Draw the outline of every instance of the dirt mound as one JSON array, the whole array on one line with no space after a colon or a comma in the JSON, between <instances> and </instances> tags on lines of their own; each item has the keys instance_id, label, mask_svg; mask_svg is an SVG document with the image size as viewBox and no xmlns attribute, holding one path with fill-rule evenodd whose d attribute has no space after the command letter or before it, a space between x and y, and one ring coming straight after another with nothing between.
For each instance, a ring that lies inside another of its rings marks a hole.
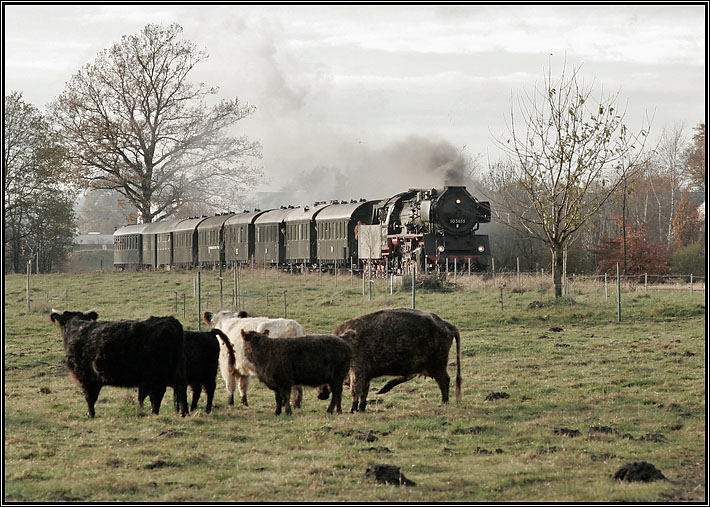
<instances>
[{"instance_id":1,"label":"dirt mound","mask_svg":"<svg viewBox=\"0 0 710 507\"><path fill-rule=\"evenodd\" d=\"M552 433L569 437L576 437L580 435L580 431L576 430L577 429L561 428L555 428Z\"/></svg>"},{"instance_id":2,"label":"dirt mound","mask_svg":"<svg viewBox=\"0 0 710 507\"><path fill-rule=\"evenodd\" d=\"M374 478L377 482L389 484L393 484L399 486L416 486L415 482L408 479L401 472L399 467L393 465L383 464L377 464L367 468L365 475L368 477Z\"/></svg>"},{"instance_id":3,"label":"dirt mound","mask_svg":"<svg viewBox=\"0 0 710 507\"><path fill-rule=\"evenodd\" d=\"M666 477L653 465L645 461L640 462L634 462L625 464L614 474L613 478L617 480L630 482L635 481L650 482L658 480L666 480Z\"/></svg>"},{"instance_id":4,"label":"dirt mound","mask_svg":"<svg viewBox=\"0 0 710 507\"><path fill-rule=\"evenodd\" d=\"M499 399L503 399L510 398L509 394L505 392L492 392L485 396L485 401L490 401Z\"/></svg>"},{"instance_id":5,"label":"dirt mound","mask_svg":"<svg viewBox=\"0 0 710 507\"><path fill-rule=\"evenodd\" d=\"M543 308L547 306L547 304L543 302L539 301L534 301L530 303L529 302L528 309L533 310L531 309Z\"/></svg>"}]
</instances>

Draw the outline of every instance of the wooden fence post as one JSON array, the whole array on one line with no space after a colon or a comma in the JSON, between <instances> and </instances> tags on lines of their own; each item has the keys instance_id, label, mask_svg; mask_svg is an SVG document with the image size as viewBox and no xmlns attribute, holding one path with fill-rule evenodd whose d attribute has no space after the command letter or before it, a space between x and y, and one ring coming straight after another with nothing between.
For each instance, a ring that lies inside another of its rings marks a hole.
<instances>
[{"instance_id":1,"label":"wooden fence post","mask_svg":"<svg viewBox=\"0 0 710 507\"><path fill-rule=\"evenodd\" d=\"M412 309L416 309L416 297L415 278L415 270L413 266L412 269Z\"/></svg>"},{"instance_id":2,"label":"wooden fence post","mask_svg":"<svg viewBox=\"0 0 710 507\"><path fill-rule=\"evenodd\" d=\"M31 313L31 298L30 294L31 288L31 276L32 264L31 260L27 260L27 270L26 291L26 295L27 313Z\"/></svg>"},{"instance_id":3,"label":"wooden fence post","mask_svg":"<svg viewBox=\"0 0 710 507\"><path fill-rule=\"evenodd\" d=\"M616 264L617 274L617 322L621 322L622 318L621 317L621 301L620 286L621 288L620 279L620 270L619 263Z\"/></svg>"},{"instance_id":4,"label":"wooden fence post","mask_svg":"<svg viewBox=\"0 0 710 507\"><path fill-rule=\"evenodd\" d=\"M197 302L197 320L198 324L197 327L198 331L201 331L201 280L200 273L198 270L196 280Z\"/></svg>"}]
</instances>

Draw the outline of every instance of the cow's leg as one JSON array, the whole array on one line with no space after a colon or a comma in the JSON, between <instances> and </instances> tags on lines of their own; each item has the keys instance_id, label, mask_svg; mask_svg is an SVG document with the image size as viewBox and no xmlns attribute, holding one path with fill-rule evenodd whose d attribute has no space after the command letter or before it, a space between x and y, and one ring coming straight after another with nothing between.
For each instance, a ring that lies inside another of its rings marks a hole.
<instances>
[{"instance_id":1,"label":"cow's leg","mask_svg":"<svg viewBox=\"0 0 710 507\"><path fill-rule=\"evenodd\" d=\"M285 406L285 411L286 415L292 415L292 410L290 402L291 390L292 386L288 386L280 389L281 391L282 404Z\"/></svg>"},{"instance_id":2,"label":"cow's leg","mask_svg":"<svg viewBox=\"0 0 710 507\"><path fill-rule=\"evenodd\" d=\"M370 383L369 380L365 380L363 375L354 375L355 379L351 378L351 391L353 403L351 408L351 412L361 411L365 411L366 405L366 401Z\"/></svg>"},{"instance_id":3,"label":"cow's leg","mask_svg":"<svg viewBox=\"0 0 710 507\"><path fill-rule=\"evenodd\" d=\"M249 375L243 375L237 374L238 381L238 385L240 396L240 401L244 406L248 406L247 397L247 391L249 383Z\"/></svg>"},{"instance_id":4,"label":"cow's leg","mask_svg":"<svg viewBox=\"0 0 710 507\"><path fill-rule=\"evenodd\" d=\"M205 413L210 413L213 405L214 394L216 387L215 381L211 378L204 386L207 397Z\"/></svg>"},{"instance_id":5,"label":"cow's leg","mask_svg":"<svg viewBox=\"0 0 710 507\"><path fill-rule=\"evenodd\" d=\"M302 386L293 386L291 390L291 397L293 398L294 402L294 407L297 408L301 408L303 394L303 390Z\"/></svg>"},{"instance_id":6,"label":"cow's leg","mask_svg":"<svg viewBox=\"0 0 710 507\"><path fill-rule=\"evenodd\" d=\"M381 389L377 391L377 394L383 394L391 390L395 386L408 381L412 379L418 375L416 374L412 374L410 375L397 377L387 382Z\"/></svg>"},{"instance_id":7,"label":"cow's leg","mask_svg":"<svg viewBox=\"0 0 710 507\"><path fill-rule=\"evenodd\" d=\"M369 392L370 385L369 381L363 385L361 393L359 405L358 410L362 412L364 412L366 408L367 401L367 397Z\"/></svg>"},{"instance_id":8,"label":"cow's leg","mask_svg":"<svg viewBox=\"0 0 710 507\"><path fill-rule=\"evenodd\" d=\"M351 371L348 376L349 382L352 401L351 409L351 413L357 412L358 407L358 402L360 394L359 388L356 384L356 380L358 377Z\"/></svg>"},{"instance_id":9,"label":"cow's leg","mask_svg":"<svg viewBox=\"0 0 710 507\"><path fill-rule=\"evenodd\" d=\"M199 400L202 388L200 384L195 384L191 386L192 394L192 398L190 407L190 411L195 411Z\"/></svg>"},{"instance_id":10,"label":"cow's leg","mask_svg":"<svg viewBox=\"0 0 710 507\"><path fill-rule=\"evenodd\" d=\"M138 388L138 399L139 407L142 411L144 405L144 401L148 394L147 390L143 385L139 385Z\"/></svg>"},{"instance_id":11,"label":"cow's leg","mask_svg":"<svg viewBox=\"0 0 710 507\"><path fill-rule=\"evenodd\" d=\"M152 386L149 395L150 400L151 404L151 412L158 416L160 407L166 388L166 386L162 385L160 386Z\"/></svg>"},{"instance_id":12,"label":"cow's leg","mask_svg":"<svg viewBox=\"0 0 710 507\"><path fill-rule=\"evenodd\" d=\"M178 402L180 414L183 418L188 414L187 394L187 384L178 384L173 388L178 398Z\"/></svg>"},{"instance_id":13,"label":"cow's leg","mask_svg":"<svg viewBox=\"0 0 710 507\"><path fill-rule=\"evenodd\" d=\"M95 415L95 404L102 386L100 383L88 383L83 385L83 389L88 408L88 416L94 419Z\"/></svg>"},{"instance_id":14,"label":"cow's leg","mask_svg":"<svg viewBox=\"0 0 710 507\"><path fill-rule=\"evenodd\" d=\"M224 351L224 347L221 347L219 358L219 366L220 372L225 383L225 385L228 395L227 401L228 405L234 405L235 377L237 376L237 372L230 369L226 352Z\"/></svg>"},{"instance_id":15,"label":"cow's leg","mask_svg":"<svg viewBox=\"0 0 710 507\"><path fill-rule=\"evenodd\" d=\"M277 388L278 389L274 389L274 391L276 406L275 415L280 415L282 410L282 398L279 389Z\"/></svg>"},{"instance_id":16,"label":"cow's leg","mask_svg":"<svg viewBox=\"0 0 710 507\"><path fill-rule=\"evenodd\" d=\"M327 410L328 413L333 413L334 408L338 414L342 412L341 404L342 400L342 391L343 387L342 382L336 381L330 384L333 386L332 391L332 397L331 401Z\"/></svg>"},{"instance_id":17,"label":"cow's leg","mask_svg":"<svg viewBox=\"0 0 710 507\"><path fill-rule=\"evenodd\" d=\"M449 397L450 378L445 368L436 373L436 374L431 375L437 383L440 389L442 398L442 403L448 403Z\"/></svg>"}]
</instances>

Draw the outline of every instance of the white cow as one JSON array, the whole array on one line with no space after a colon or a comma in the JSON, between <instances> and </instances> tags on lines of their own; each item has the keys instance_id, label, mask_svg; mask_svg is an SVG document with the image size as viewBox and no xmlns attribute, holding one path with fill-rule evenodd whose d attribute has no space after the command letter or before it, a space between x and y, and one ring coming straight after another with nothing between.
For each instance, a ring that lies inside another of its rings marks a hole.
<instances>
[{"instance_id":1,"label":"white cow","mask_svg":"<svg viewBox=\"0 0 710 507\"><path fill-rule=\"evenodd\" d=\"M234 367L230 365L226 346L220 342L219 367L228 392L228 405L234 405L234 399L235 383L238 387L242 405L247 406L247 392L249 381L249 376L256 374L254 366L245 358L244 349L244 342L240 331L256 331L262 334L267 329L271 338L285 338L305 335L303 327L296 321L292 319L259 317L239 317L237 313L223 310L217 313L205 312L202 319L213 328L217 328L227 335L233 346L235 358ZM300 407L302 396L302 386L294 386L291 394L295 407Z\"/></svg>"}]
</instances>

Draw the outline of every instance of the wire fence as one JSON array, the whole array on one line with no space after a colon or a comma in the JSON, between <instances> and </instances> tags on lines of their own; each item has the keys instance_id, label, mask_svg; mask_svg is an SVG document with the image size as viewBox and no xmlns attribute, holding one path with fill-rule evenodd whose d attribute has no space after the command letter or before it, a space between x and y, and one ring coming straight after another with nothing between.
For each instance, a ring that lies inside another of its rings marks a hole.
<instances>
[{"instance_id":1,"label":"wire fence","mask_svg":"<svg viewBox=\"0 0 710 507\"><path fill-rule=\"evenodd\" d=\"M390 295L406 293L411 294L411 306L416 308L416 294L429 291L454 290L487 292L498 299L503 308L504 295L534 291L543 295L555 292L551 274L542 270L534 272L511 271L497 272L447 271L431 271L427 273L396 273L370 272L354 267L325 267L313 269L275 268L248 264L237 269L192 271L193 290L167 291L161 306L165 305L167 311L187 322L195 322L198 329L202 327L201 316L204 310L214 311L220 309L235 311L246 310L252 314L288 318L293 298L300 298L308 288L317 287L328 289L334 297L339 292L348 291L369 299ZM705 276L656 274L614 275L608 274L593 275L572 274L563 278L562 295L568 297L583 292L599 295L600 302L608 304L620 299L620 294L659 291L685 292L690 297L705 296ZM34 296L35 302L47 308L57 306L66 308L70 306L71 295L67 289L59 293ZM28 273L27 282L27 304L30 305L30 277Z\"/></svg>"}]
</instances>

